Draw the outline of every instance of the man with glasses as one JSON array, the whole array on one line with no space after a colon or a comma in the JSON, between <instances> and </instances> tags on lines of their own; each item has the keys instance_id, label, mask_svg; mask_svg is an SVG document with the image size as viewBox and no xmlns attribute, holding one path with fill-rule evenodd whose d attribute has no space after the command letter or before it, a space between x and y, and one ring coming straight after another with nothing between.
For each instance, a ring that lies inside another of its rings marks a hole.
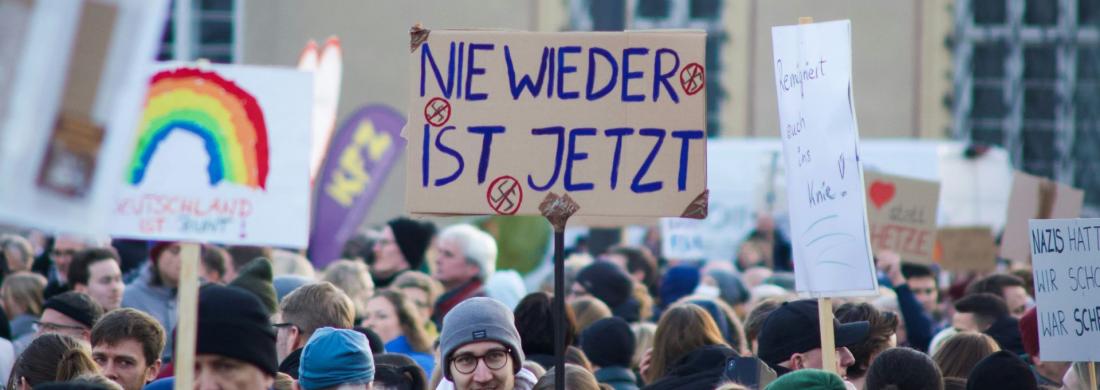
<instances>
[{"instance_id":1,"label":"man with glasses","mask_svg":"<svg viewBox=\"0 0 1100 390\"><path fill-rule=\"evenodd\" d=\"M37 336L44 334L65 334L90 343L91 330L104 314L103 308L86 294L75 292L65 292L49 299L43 304L44 309L41 318L34 323L35 333L26 335L16 340L14 344L17 357Z\"/></svg>"},{"instance_id":2,"label":"man with glasses","mask_svg":"<svg viewBox=\"0 0 1100 390\"><path fill-rule=\"evenodd\" d=\"M43 294L46 299L71 290L68 279L68 271L74 255L81 250L98 247L104 248L109 246L109 241L63 234L55 238L52 249L49 254L52 264L47 275L48 282Z\"/></svg>"},{"instance_id":3,"label":"man with glasses","mask_svg":"<svg viewBox=\"0 0 1100 390\"><path fill-rule=\"evenodd\" d=\"M279 313L274 316L273 325L276 329L276 349L279 362L279 371L298 379L303 349L316 330L326 327L341 329L353 328L355 315L351 299L342 291L329 282L320 282L299 287L285 297L279 307Z\"/></svg>"},{"instance_id":4,"label":"man with glasses","mask_svg":"<svg viewBox=\"0 0 1100 390\"><path fill-rule=\"evenodd\" d=\"M513 314L504 304L490 298L476 297L465 300L454 307L444 318L440 341L441 359L444 379L453 383L456 390L489 388L504 389L530 389L537 380L533 374L521 368L525 359L519 334L515 327Z\"/></svg>"}]
</instances>

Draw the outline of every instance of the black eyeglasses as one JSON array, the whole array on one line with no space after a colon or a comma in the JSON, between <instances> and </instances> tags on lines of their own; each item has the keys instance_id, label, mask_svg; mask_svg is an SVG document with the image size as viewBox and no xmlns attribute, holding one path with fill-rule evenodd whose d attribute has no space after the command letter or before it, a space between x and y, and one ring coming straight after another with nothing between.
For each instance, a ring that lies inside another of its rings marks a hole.
<instances>
[{"instance_id":1,"label":"black eyeglasses","mask_svg":"<svg viewBox=\"0 0 1100 390\"><path fill-rule=\"evenodd\" d=\"M54 333L67 330L76 331L83 331L88 328L81 326L66 325L40 321L34 321L32 327L35 332L41 331L48 333Z\"/></svg>"},{"instance_id":2,"label":"black eyeglasses","mask_svg":"<svg viewBox=\"0 0 1100 390\"><path fill-rule=\"evenodd\" d=\"M488 368L492 370L496 370L505 366L509 358L510 350L504 349L494 349L483 355L475 355L471 353L466 353L455 356L452 360L455 369L462 374L471 374L476 370L479 361L483 360Z\"/></svg>"},{"instance_id":3,"label":"black eyeglasses","mask_svg":"<svg viewBox=\"0 0 1100 390\"><path fill-rule=\"evenodd\" d=\"M271 325L275 328L277 329L282 328L288 328L293 327L297 328L297 326L291 323L276 323Z\"/></svg>"}]
</instances>

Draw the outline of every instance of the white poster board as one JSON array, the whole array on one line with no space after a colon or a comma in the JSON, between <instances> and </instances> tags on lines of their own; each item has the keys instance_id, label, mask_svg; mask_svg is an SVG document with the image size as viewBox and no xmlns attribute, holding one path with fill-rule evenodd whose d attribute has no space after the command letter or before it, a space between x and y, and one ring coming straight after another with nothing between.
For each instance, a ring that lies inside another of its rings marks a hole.
<instances>
[{"instance_id":1,"label":"white poster board","mask_svg":"<svg viewBox=\"0 0 1100 390\"><path fill-rule=\"evenodd\" d=\"M854 296L877 294L877 281L870 248L858 144L858 131L851 88L851 26L849 20L822 23L772 27L776 87L786 172L791 231L797 291L816 297Z\"/></svg>"},{"instance_id":2,"label":"white poster board","mask_svg":"<svg viewBox=\"0 0 1100 390\"><path fill-rule=\"evenodd\" d=\"M309 170L311 111L313 106L312 74L298 70L235 65L213 65L201 69L179 64L164 64L152 77L145 110L139 122L125 173L125 178L113 211L113 236L157 240L181 240L235 244L303 247L307 244L309 228Z\"/></svg>"},{"instance_id":3,"label":"white poster board","mask_svg":"<svg viewBox=\"0 0 1100 390\"><path fill-rule=\"evenodd\" d=\"M1039 220L1031 219L1029 223L1029 240L1031 244L1032 261L1037 308L1041 355L1042 361L1100 361L1100 311L1100 219L1057 219Z\"/></svg>"},{"instance_id":4,"label":"white poster board","mask_svg":"<svg viewBox=\"0 0 1100 390\"><path fill-rule=\"evenodd\" d=\"M108 229L107 220L128 152L147 86L146 73L154 63L168 6L165 0L39 0L0 3L0 98L0 189L0 222L50 231L102 236Z\"/></svg>"}]
</instances>

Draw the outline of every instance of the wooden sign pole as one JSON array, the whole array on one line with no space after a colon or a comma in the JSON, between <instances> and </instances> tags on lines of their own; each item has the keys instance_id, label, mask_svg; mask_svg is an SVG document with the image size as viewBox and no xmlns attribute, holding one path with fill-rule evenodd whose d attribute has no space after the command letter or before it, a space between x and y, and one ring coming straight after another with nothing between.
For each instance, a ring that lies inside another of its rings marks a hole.
<instances>
[{"instance_id":1,"label":"wooden sign pole","mask_svg":"<svg viewBox=\"0 0 1100 390\"><path fill-rule=\"evenodd\" d=\"M1088 368L1091 386L1089 387L1092 389L1096 389L1098 386L1096 371L1095 362L1088 362Z\"/></svg>"},{"instance_id":2,"label":"wooden sign pole","mask_svg":"<svg viewBox=\"0 0 1100 390\"><path fill-rule=\"evenodd\" d=\"M197 270L200 259L200 245L196 243L181 243L180 261L181 265L178 293L178 316L175 349L175 358L173 362L175 377L174 382L176 390L189 390L194 388L194 366L197 331L197 314L199 279Z\"/></svg>"},{"instance_id":3,"label":"wooden sign pole","mask_svg":"<svg viewBox=\"0 0 1100 390\"><path fill-rule=\"evenodd\" d=\"M831 299L826 297L818 298L818 310L823 370L834 373L839 375L836 368L838 358L835 345L833 321L833 311ZM798 17L798 24L813 24L813 18L811 17Z\"/></svg>"}]
</instances>

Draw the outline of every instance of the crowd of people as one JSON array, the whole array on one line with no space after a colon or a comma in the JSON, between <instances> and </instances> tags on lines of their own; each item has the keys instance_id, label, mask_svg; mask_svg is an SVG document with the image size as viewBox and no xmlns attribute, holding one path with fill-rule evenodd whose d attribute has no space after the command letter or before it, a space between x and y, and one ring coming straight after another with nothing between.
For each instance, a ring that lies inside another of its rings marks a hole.
<instances>
[{"instance_id":1,"label":"crowd of people","mask_svg":"<svg viewBox=\"0 0 1100 390\"><path fill-rule=\"evenodd\" d=\"M907 262L890 252L875 253L882 292L876 297L834 300L834 351L822 351L818 302L795 295L790 243L768 216L761 217L754 232L743 240L735 258L700 262L659 258L653 239L639 245L618 245L596 254L576 247L566 261L565 389L899 389L1088 389L1088 364L1043 361L1030 270L1023 264L1003 264L992 273L950 273L933 266ZM316 270L301 252L262 247L201 245L195 369L195 389L555 389L555 339L552 280L527 281L515 271L495 269L499 259L497 239L472 224L457 224L438 229L432 222L401 217L350 239L341 259ZM181 243L108 240L17 231L0 236L0 380L10 389L168 389L174 387L174 350L181 257ZM825 369L826 354L834 353L836 366Z\"/></svg>"}]
</instances>

